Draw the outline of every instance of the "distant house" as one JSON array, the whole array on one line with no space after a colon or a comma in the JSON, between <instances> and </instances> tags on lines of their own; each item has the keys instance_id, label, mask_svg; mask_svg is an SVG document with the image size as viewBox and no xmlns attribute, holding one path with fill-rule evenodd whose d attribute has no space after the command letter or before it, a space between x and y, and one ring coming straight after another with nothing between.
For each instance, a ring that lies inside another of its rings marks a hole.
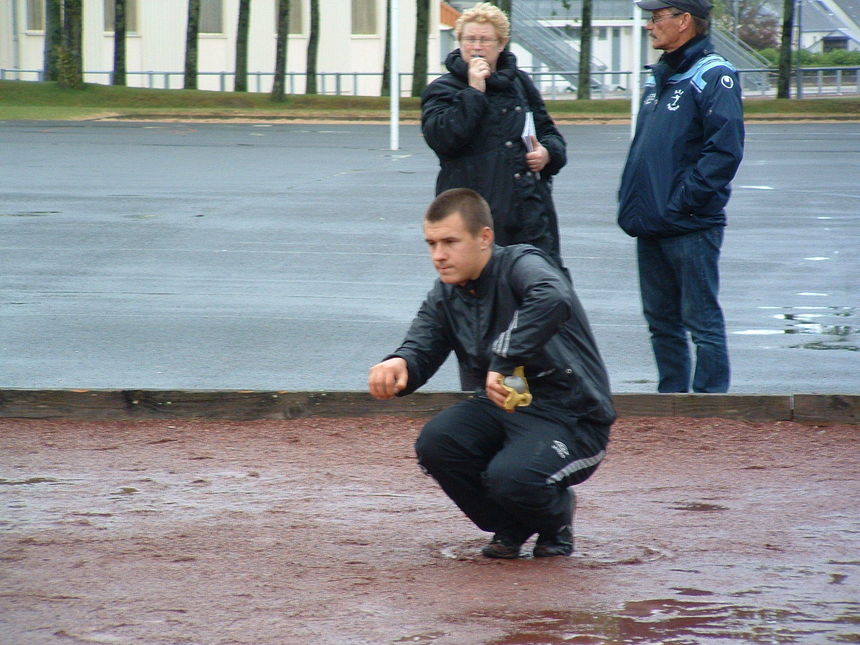
<instances>
[{"instance_id":1,"label":"distant house","mask_svg":"<svg viewBox=\"0 0 860 645\"><path fill-rule=\"evenodd\" d=\"M335 89L335 72L344 92L370 95L379 94L385 49L386 0L320 0L320 33L317 70L323 76L318 84L331 94ZM127 0L127 57L128 85L182 88L188 0ZM44 31L44 0L11 0L0 4L0 69L6 70L4 77L37 80L43 67ZM201 0L201 11L198 59L198 88L232 90L239 0ZM108 83L113 65L113 40L114 0L83 0L83 60L86 82ZM269 91L275 60L277 0L253 0L251 5L248 64L250 90ZM287 71L294 75L290 92L303 93L309 28L309 0L291 0ZM400 73L411 74L414 57L416 0L399 0ZM440 8L437 1L431 4L429 46L430 78L439 71ZM8 70L24 70L16 75Z\"/></svg>"},{"instance_id":2,"label":"distant house","mask_svg":"<svg viewBox=\"0 0 860 645\"><path fill-rule=\"evenodd\" d=\"M860 51L860 0L803 0L797 3L796 23L801 31L801 43L803 48L813 52L826 52L837 50Z\"/></svg>"}]
</instances>

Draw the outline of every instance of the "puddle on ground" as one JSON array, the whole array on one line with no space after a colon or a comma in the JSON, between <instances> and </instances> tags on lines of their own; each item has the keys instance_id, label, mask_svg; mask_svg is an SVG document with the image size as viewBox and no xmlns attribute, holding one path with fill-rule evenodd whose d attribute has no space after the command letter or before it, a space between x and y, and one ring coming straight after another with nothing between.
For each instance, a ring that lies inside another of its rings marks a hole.
<instances>
[{"instance_id":1,"label":"puddle on ground","mask_svg":"<svg viewBox=\"0 0 860 645\"><path fill-rule=\"evenodd\" d=\"M708 512L728 510L728 507L719 505L700 502L678 502L677 505L669 507L675 510Z\"/></svg>"},{"instance_id":2,"label":"puddle on ground","mask_svg":"<svg viewBox=\"0 0 860 645\"><path fill-rule=\"evenodd\" d=\"M860 602L822 602L814 604L814 614L798 610L766 608L725 603L664 598L629 602L616 612L540 612L494 616L482 613L476 616L510 620L514 627L506 636L489 642L488 645L543 645L570 644L607 645L620 643L643 645L662 645L668 643L687 645L715 642L722 644L860 642L860 626L857 618Z\"/></svg>"},{"instance_id":3,"label":"puddle on ground","mask_svg":"<svg viewBox=\"0 0 860 645\"><path fill-rule=\"evenodd\" d=\"M50 210L46 211L24 211L4 213L0 213L0 216L11 217L39 217L61 213L59 212L61 211Z\"/></svg>"},{"instance_id":4,"label":"puddle on ground","mask_svg":"<svg viewBox=\"0 0 860 645\"><path fill-rule=\"evenodd\" d=\"M857 327L850 324L856 311L856 307L840 306L808 306L804 307L761 307L761 309L770 310L777 309L781 312L771 316L782 322L780 328L749 329L733 332L738 335L781 335L785 334L807 336L817 336L817 338L795 344L789 345L789 348L820 350L841 350L856 351L860 350Z\"/></svg>"}]
</instances>

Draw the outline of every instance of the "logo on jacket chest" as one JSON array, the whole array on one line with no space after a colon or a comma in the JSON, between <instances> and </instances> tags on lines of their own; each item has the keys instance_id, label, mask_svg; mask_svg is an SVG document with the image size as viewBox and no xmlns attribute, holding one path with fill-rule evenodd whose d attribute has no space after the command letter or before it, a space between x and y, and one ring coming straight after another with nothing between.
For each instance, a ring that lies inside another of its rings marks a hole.
<instances>
[{"instance_id":1,"label":"logo on jacket chest","mask_svg":"<svg viewBox=\"0 0 860 645\"><path fill-rule=\"evenodd\" d=\"M667 105L667 109L671 111L677 111L680 107L679 101L684 93L684 89L675 89L671 101Z\"/></svg>"}]
</instances>

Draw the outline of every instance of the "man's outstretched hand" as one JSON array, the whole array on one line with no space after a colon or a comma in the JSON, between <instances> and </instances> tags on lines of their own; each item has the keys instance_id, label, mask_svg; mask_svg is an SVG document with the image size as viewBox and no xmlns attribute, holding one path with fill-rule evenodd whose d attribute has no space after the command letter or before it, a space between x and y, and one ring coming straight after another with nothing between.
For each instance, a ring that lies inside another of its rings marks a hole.
<instances>
[{"instance_id":1,"label":"man's outstretched hand","mask_svg":"<svg viewBox=\"0 0 860 645\"><path fill-rule=\"evenodd\" d=\"M381 400L388 400L394 398L398 393L406 388L408 379L408 370L406 360L400 357L394 357L374 365L370 370L368 381L370 394L375 398Z\"/></svg>"}]
</instances>

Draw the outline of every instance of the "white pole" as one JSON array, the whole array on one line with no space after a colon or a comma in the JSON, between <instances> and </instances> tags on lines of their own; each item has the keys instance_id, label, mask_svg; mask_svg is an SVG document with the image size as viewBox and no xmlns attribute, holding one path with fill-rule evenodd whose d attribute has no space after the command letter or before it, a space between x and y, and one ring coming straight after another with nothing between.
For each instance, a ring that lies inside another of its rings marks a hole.
<instances>
[{"instance_id":1,"label":"white pole","mask_svg":"<svg viewBox=\"0 0 860 645\"><path fill-rule=\"evenodd\" d=\"M632 64L632 69L630 86L631 104L631 115L630 138L632 139L635 133L637 119L638 115L641 91L640 85L640 81L642 62L641 58L642 42L642 13L641 8L634 3L633 8L632 36L631 40L633 49Z\"/></svg>"},{"instance_id":2,"label":"white pole","mask_svg":"<svg viewBox=\"0 0 860 645\"><path fill-rule=\"evenodd\" d=\"M390 112L391 116L390 129L390 150L399 150L399 118L400 96L399 61L399 0L391 0L390 11L390 23L391 27L390 42L390 59L389 63L390 83Z\"/></svg>"}]
</instances>

